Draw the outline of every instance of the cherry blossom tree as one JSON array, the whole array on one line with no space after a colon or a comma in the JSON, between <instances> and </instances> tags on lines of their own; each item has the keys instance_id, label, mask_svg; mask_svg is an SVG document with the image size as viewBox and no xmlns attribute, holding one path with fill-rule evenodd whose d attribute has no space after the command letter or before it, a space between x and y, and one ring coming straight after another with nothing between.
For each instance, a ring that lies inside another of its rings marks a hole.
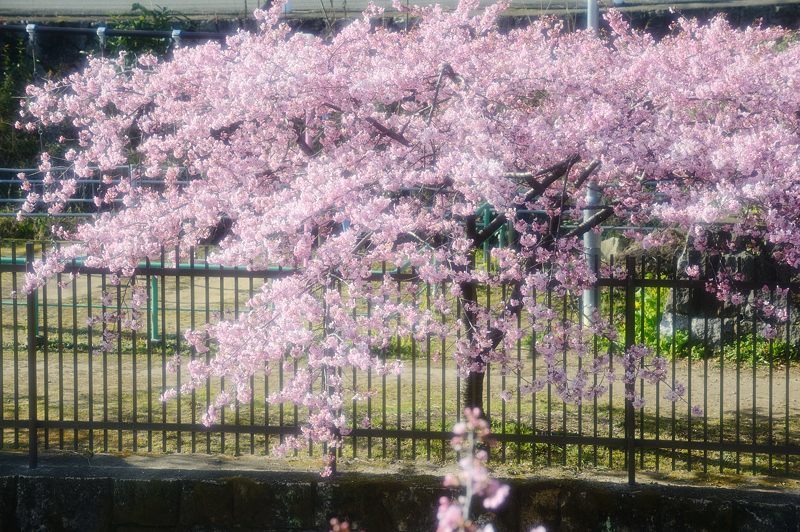
<instances>
[{"instance_id":1,"label":"cherry blossom tree","mask_svg":"<svg viewBox=\"0 0 800 532\"><path fill-rule=\"evenodd\" d=\"M80 180L134 161L139 171L118 183L108 178L95 203L124 202L121 211L103 213L64 237L74 242L37 264L25 287L33 290L74 257L129 277L141 259L158 257L162 247L188 249L205 240L227 219L229 226L212 261L255 269L284 265L287 274L256 293L244 314L185 334L197 353L213 353L210 364L194 358L184 392L218 374L234 385L205 412L205 423L213 424L221 407L251 398L250 376L296 360L299 369L269 401L297 404L309 412L300 437L285 448L311 441L340 445L347 428L341 405L369 392L348 388L339 376L344 369L392 371L399 367L384 357L392 336L440 337L465 377L464 405L481 409L486 366L515 371L510 349L522 335L537 331L536 355L547 366L547 377L507 392L529 394L549 383L565 401L580 402L606 392L611 381L664 380L666 363L639 346L622 353L623 375L613 374L608 356L590 357L590 337L599 334L616 341L614 327L590 316L564 320L538 296L548 289L575 302L597 277L584 258L580 237L610 219L665 228L636 236L645 248L663 246L678 231L706 254L747 250L768 253L792 270L800 266L800 137L800 45L783 29L733 29L720 17L705 25L681 18L661 41L629 28L619 13L609 12L604 33L565 32L557 20L542 20L502 33L495 23L506 5L497 4L476 15L477 1L464 0L452 14L435 7L410 9L417 21L408 32L392 31L376 23L382 11L374 6L334 36L322 37L293 33L280 20L281 5L257 13L260 31L233 35L226 42L179 48L163 62L151 56L90 59L85 69L65 79L30 88L19 128L66 127L74 131L60 155L72 168L68 175L52 172L56 155L41 154L46 193L29 195L20 216L44 204L55 214L75 192ZM707 273L720 300L741 301L734 274L722 267ZM476 254L499 227L510 227L510 245L494 251L490 267L478 267ZM133 285L125 322L140 327L144 287ZM590 182L604 190L603 205L584 221L584 194ZM477 304L478 287L509 288L489 308ZM556 355L567 349L590 361L570 372ZM164 180L159 190L136 186L141 177ZM429 304L418 297L425 285L435 287ZM487 226L477 223L484 209L492 213ZM184 187L177 179L184 170L191 179Z\"/></svg>"}]
</instances>

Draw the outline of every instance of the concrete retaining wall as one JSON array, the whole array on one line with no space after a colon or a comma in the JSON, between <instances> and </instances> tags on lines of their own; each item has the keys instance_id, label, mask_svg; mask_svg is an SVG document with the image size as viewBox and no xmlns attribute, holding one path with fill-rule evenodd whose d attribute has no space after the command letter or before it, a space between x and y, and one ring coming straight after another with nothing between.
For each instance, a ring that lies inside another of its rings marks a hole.
<instances>
[{"instance_id":1,"label":"concrete retaining wall","mask_svg":"<svg viewBox=\"0 0 800 532\"><path fill-rule=\"evenodd\" d=\"M435 476L347 474L335 479L322 479L314 473L284 472L121 468L71 465L28 470L22 464L0 459L0 532L20 530L60 531L231 530L325 530L331 516L348 519L362 529L372 531L434 531L437 498L446 493ZM539 523L554 531L705 530L800 531L800 497L796 494L709 488L646 485L630 488L622 484L536 478L512 481L512 496L500 513L483 517L493 519L497 530L528 530Z\"/></svg>"}]
</instances>

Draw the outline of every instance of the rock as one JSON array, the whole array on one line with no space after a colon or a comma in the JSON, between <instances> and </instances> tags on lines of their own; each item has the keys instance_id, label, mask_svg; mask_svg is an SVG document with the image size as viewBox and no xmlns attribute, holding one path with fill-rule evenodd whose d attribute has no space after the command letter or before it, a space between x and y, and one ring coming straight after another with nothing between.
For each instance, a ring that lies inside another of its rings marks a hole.
<instances>
[{"instance_id":1,"label":"rock","mask_svg":"<svg viewBox=\"0 0 800 532\"><path fill-rule=\"evenodd\" d=\"M616 236L603 239L600 244L601 256L601 260L606 263L613 256L617 262L617 260L622 258L628 245L627 239L622 239L624 238Z\"/></svg>"},{"instance_id":2,"label":"rock","mask_svg":"<svg viewBox=\"0 0 800 532\"><path fill-rule=\"evenodd\" d=\"M688 335L690 326L691 330L690 340L692 345L703 344L710 346L718 346L724 337L726 342L734 339L734 320L711 317L694 317L690 320L689 316L664 312L659 326L661 337L670 338L674 332L683 331Z\"/></svg>"},{"instance_id":3,"label":"rock","mask_svg":"<svg viewBox=\"0 0 800 532\"><path fill-rule=\"evenodd\" d=\"M606 529L618 532L633 532L641 530L659 530L659 525L661 496L656 490L635 488L628 492L626 491L621 492L615 504L609 510L609 515L604 524Z\"/></svg>"},{"instance_id":4,"label":"rock","mask_svg":"<svg viewBox=\"0 0 800 532\"><path fill-rule=\"evenodd\" d=\"M605 523L610 519L608 514L616 505L615 494L608 491L599 490L591 486L578 485L570 489L565 489L560 499L561 517L559 529L566 532L573 531L578 532L592 529L596 527L598 523Z\"/></svg>"}]
</instances>

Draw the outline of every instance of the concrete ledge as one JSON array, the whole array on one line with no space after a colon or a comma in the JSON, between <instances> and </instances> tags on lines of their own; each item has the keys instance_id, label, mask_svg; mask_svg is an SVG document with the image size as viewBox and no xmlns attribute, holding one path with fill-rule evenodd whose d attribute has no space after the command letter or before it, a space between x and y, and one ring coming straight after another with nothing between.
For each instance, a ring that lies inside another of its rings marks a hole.
<instances>
[{"instance_id":1,"label":"concrete ledge","mask_svg":"<svg viewBox=\"0 0 800 532\"><path fill-rule=\"evenodd\" d=\"M137 467L115 457L97 457L89 461L77 457L44 459L41 468L28 470L24 456L0 456L0 532L23 530L129 531L140 530L259 530L292 531L325 530L330 517L346 518L362 529L372 531L422 531L435 529L435 510L439 496L453 494L442 488L440 476L390 473L384 474L347 473L332 479L322 479L315 472L246 470L238 466L201 469L177 467ZM481 516L481 520L491 519L498 531L525 531L540 523L552 531L717 530L800 531L800 494L789 492L648 484L631 488L624 484L571 479L524 478L510 480L513 494L501 512ZM188 458L181 456L155 464L183 463ZM194 460L203 464L202 456Z\"/></svg>"}]
</instances>

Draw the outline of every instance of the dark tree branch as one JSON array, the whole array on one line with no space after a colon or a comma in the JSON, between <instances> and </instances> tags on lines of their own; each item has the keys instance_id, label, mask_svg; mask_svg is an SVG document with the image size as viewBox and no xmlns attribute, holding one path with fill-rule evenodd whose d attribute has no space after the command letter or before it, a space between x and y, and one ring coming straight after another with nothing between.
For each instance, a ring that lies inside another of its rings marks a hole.
<instances>
[{"instance_id":1,"label":"dark tree branch","mask_svg":"<svg viewBox=\"0 0 800 532\"><path fill-rule=\"evenodd\" d=\"M475 238L473 241L475 246L478 247L482 245L501 227L507 222L507 217L503 214L498 214L489 224L476 234Z\"/></svg>"},{"instance_id":2,"label":"dark tree branch","mask_svg":"<svg viewBox=\"0 0 800 532\"><path fill-rule=\"evenodd\" d=\"M580 160L580 156L576 154L573 154L561 161L534 174L535 177L551 174L555 174L556 176L560 176L572 166Z\"/></svg>"},{"instance_id":3,"label":"dark tree branch","mask_svg":"<svg viewBox=\"0 0 800 532\"><path fill-rule=\"evenodd\" d=\"M600 165L600 160L595 159L579 174L574 185L575 189L580 188L583 184L595 171Z\"/></svg>"},{"instance_id":4,"label":"dark tree branch","mask_svg":"<svg viewBox=\"0 0 800 532\"><path fill-rule=\"evenodd\" d=\"M398 142L404 146L408 147L412 144L401 134L381 124L371 117L367 117L365 120L374 127L382 134Z\"/></svg>"},{"instance_id":5,"label":"dark tree branch","mask_svg":"<svg viewBox=\"0 0 800 532\"><path fill-rule=\"evenodd\" d=\"M305 155L312 157L315 155L315 151L306 143L305 138L305 123L300 119L293 119L293 127L296 134L296 142L298 146Z\"/></svg>"},{"instance_id":6,"label":"dark tree branch","mask_svg":"<svg viewBox=\"0 0 800 532\"><path fill-rule=\"evenodd\" d=\"M430 124L438 102L440 89L443 79L445 75L452 80L456 79L455 78L455 73L452 68L449 64L445 63L442 67L439 74L435 87L434 96L427 119L427 124Z\"/></svg>"},{"instance_id":7,"label":"dark tree branch","mask_svg":"<svg viewBox=\"0 0 800 532\"><path fill-rule=\"evenodd\" d=\"M243 123L244 122L240 120L226 126L216 129L211 129L210 134L211 137L216 140L222 140L227 143L228 137L238 130Z\"/></svg>"},{"instance_id":8,"label":"dark tree branch","mask_svg":"<svg viewBox=\"0 0 800 532\"><path fill-rule=\"evenodd\" d=\"M597 212L590 218L572 229L564 236L569 237L579 237L595 227L599 225L609 218L614 212L613 207L607 206Z\"/></svg>"},{"instance_id":9,"label":"dark tree branch","mask_svg":"<svg viewBox=\"0 0 800 532\"><path fill-rule=\"evenodd\" d=\"M536 176L547 175L541 182L532 177L529 182L531 189L526 196L526 201L529 201L535 197L542 194L554 183L560 179L567 177L572 168L581 158L577 155L573 155L561 162L536 174Z\"/></svg>"},{"instance_id":10,"label":"dark tree branch","mask_svg":"<svg viewBox=\"0 0 800 532\"><path fill-rule=\"evenodd\" d=\"M544 180L540 182L534 179L532 174L530 174L531 189L527 192L523 202L526 203L541 195L554 183L560 179L567 177L571 169L579 160L579 156L575 155L547 169L543 170L535 175L542 175L552 172ZM473 241L476 247L484 244L501 226L507 222L507 217L503 214L498 214L489 224L478 233ZM579 182L575 186L580 186L599 165L595 160L578 177ZM516 174L506 174L507 176Z\"/></svg>"}]
</instances>

